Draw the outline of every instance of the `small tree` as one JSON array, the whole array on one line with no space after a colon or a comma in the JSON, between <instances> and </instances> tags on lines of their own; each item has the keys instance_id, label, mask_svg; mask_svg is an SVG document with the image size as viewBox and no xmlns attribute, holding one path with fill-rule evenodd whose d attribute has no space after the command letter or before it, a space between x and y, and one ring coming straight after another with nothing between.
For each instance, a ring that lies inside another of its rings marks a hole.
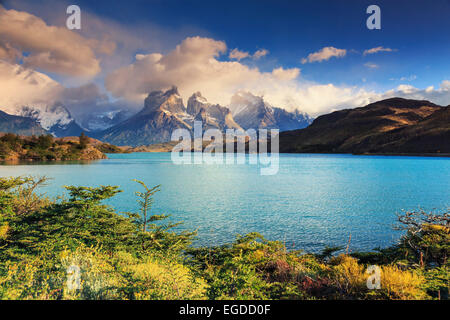
<instances>
[{"instance_id":1,"label":"small tree","mask_svg":"<svg viewBox=\"0 0 450 320\"><path fill-rule=\"evenodd\" d=\"M423 267L436 265L441 266L447 264L450 253L450 211L439 214L431 213L420 210L418 211L413 211L398 215L398 221L401 223L395 228L401 230L406 230L406 234L400 239L400 248L404 250L408 260L412 260L416 263Z\"/></svg>"},{"instance_id":2,"label":"small tree","mask_svg":"<svg viewBox=\"0 0 450 320\"><path fill-rule=\"evenodd\" d=\"M155 224L154 222L167 219L169 215L162 214L158 215L151 215L150 213L153 202L154 202L153 197L156 192L160 191L160 184L150 189L144 182L134 179L134 181L144 187L145 192L138 192L134 193L139 197L138 203L140 206L140 214L129 214L134 220L140 231L138 236L140 240L142 250L146 251L155 248L159 250L184 250L191 242L192 237L197 233L184 231L180 233L171 232L170 230L182 223Z\"/></svg>"},{"instance_id":3,"label":"small tree","mask_svg":"<svg viewBox=\"0 0 450 320\"><path fill-rule=\"evenodd\" d=\"M160 191L160 184L152 188L147 187L144 182L134 179L134 181L138 183L145 188L145 192L134 192L140 199L138 202L140 206L141 216L141 224L143 232L147 232L147 226L148 222L153 221L160 220L165 218L168 216L163 215L148 217L149 212L154 201L152 197L156 192Z\"/></svg>"},{"instance_id":4,"label":"small tree","mask_svg":"<svg viewBox=\"0 0 450 320\"><path fill-rule=\"evenodd\" d=\"M53 145L54 141L53 136L49 134L47 135L42 135L38 137L38 139L37 143L39 148L43 149L47 149L51 147Z\"/></svg>"},{"instance_id":5,"label":"small tree","mask_svg":"<svg viewBox=\"0 0 450 320\"><path fill-rule=\"evenodd\" d=\"M81 149L85 149L87 146L90 140L88 136L84 134L84 132L83 131L79 137L79 145Z\"/></svg>"}]
</instances>

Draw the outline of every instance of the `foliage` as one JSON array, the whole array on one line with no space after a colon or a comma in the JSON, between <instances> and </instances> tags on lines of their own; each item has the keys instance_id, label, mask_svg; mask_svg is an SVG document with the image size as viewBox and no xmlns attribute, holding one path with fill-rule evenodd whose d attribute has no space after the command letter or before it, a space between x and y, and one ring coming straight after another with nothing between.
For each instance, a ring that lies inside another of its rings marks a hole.
<instances>
[{"instance_id":1,"label":"foliage","mask_svg":"<svg viewBox=\"0 0 450 320\"><path fill-rule=\"evenodd\" d=\"M238 236L233 244L209 248L192 248L187 250L188 254L192 256L191 263L205 278L210 285L207 294L210 299L263 299L300 298L304 295L297 287L295 281L298 274L295 268L298 257L298 252L287 252L283 244L276 241L268 241L257 233L252 233L245 236Z\"/></svg>"},{"instance_id":2,"label":"foliage","mask_svg":"<svg viewBox=\"0 0 450 320\"><path fill-rule=\"evenodd\" d=\"M207 286L206 282L202 279L193 275L188 267L179 262L179 258L170 254L163 255L159 253L146 254L138 260L128 253L123 252L116 258L115 267L126 275L126 286L121 288L121 293L129 299L205 299L205 290Z\"/></svg>"},{"instance_id":3,"label":"foliage","mask_svg":"<svg viewBox=\"0 0 450 320\"><path fill-rule=\"evenodd\" d=\"M30 137L24 137L14 134L8 133L0 137L0 159L27 160L41 160L45 161L50 160L67 160L78 159L80 156L80 148L76 147L70 142L66 142L62 140L57 140L50 135L42 135L38 137L34 136Z\"/></svg>"},{"instance_id":4,"label":"foliage","mask_svg":"<svg viewBox=\"0 0 450 320\"><path fill-rule=\"evenodd\" d=\"M331 275L332 281L337 286L337 298L344 299L372 299L407 300L426 299L428 296L422 287L425 279L421 274L413 270L403 270L397 266L393 265L380 266L380 289L369 290L367 286L368 275L366 266L361 264L354 258L348 255L340 255L334 258L330 262L333 266Z\"/></svg>"},{"instance_id":5,"label":"foliage","mask_svg":"<svg viewBox=\"0 0 450 320\"><path fill-rule=\"evenodd\" d=\"M389 266L382 266L381 279L382 288L377 294L383 298L397 300L409 300L424 299L428 298L427 294L422 288L425 282L425 278L418 272L414 270L412 271L406 271L395 265Z\"/></svg>"},{"instance_id":6,"label":"foliage","mask_svg":"<svg viewBox=\"0 0 450 320\"><path fill-rule=\"evenodd\" d=\"M424 213L406 215L399 219L406 231L399 244L372 252L334 255L343 248L327 247L319 254L310 254L299 251L288 251L282 242L268 240L258 233L238 236L233 243L212 247L191 247L194 232L176 232L178 223L164 223L170 216L152 211L155 194L160 191L160 186L148 187L144 182L136 180L144 190L136 192L140 212L119 214L102 202L122 192L115 186L84 187L80 186L66 186L67 196L52 200L36 191L48 182L45 177L12 177L0 179L0 299L403 299L448 299L449 285L448 244L448 213L440 215ZM379 265L381 289L375 290L367 288L367 267L373 264ZM68 284L75 271L81 277L75 287ZM5 141L15 142L17 136L10 136ZM41 143L50 143L45 137Z\"/></svg>"},{"instance_id":7,"label":"foliage","mask_svg":"<svg viewBox=\"0 0 450 320\"><path fill-rule=\"evenodd\" d=\"M84 300L125 299L204 299L205 282L193 276L187 267L179 263L176 259L156 254L151 254L138 258L127 252L121 251L113 253L106 253L98 248L80 246L74 250L62 250L57 254L53 254L47 251L39 256L28 256L24 259L15 263L8 261L4 266L4 271L0 280L0 299L80 299ZM73 275L80 277L79 285L70 281L71 269L74 265L78 271Z\"/></svg>"}]
</instances>

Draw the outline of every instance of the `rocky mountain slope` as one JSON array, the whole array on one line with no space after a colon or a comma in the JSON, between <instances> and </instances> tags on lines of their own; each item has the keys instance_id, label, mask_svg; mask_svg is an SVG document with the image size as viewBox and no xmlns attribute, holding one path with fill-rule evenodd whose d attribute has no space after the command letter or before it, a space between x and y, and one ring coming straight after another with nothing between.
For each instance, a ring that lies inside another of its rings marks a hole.
<instances>
[{"instance_id":1,"label":"rocky mountain slope","mask_svg":"<svg viewBox=\"0 0 450 320\"><path fill-rule=\"evenodd\" d=\"M112 110L101 112L92 111L88 114L83 114L78 120L83 128L85 128L91 132L96 132L105 130L126 120L131 117L134 113L126 109L122 110L117 108L116 110Z\"/></svg>"},{"instance_id":2,"label":"rocky mountain slope","mask_svg":"<svg viewBox=\"0 0 450 320\"><path fill-rule=\"evenodd\" d=\"M304 129L280 133L280 152L317 153L394 153L398 154L405 153L450 153L450 107L441 107L428 101L410 100L399 98L393 98L370 104L364 107L359 108L342 110L318 117L310 126Z\"/></svg>"},{"instance_id":3,"label":"rocky mountain slope","mask_svg":"<svg viewBox=\"0 0 450 320\"><path fill-rule=\"evenodd\" d=\"M0 111L0 132L8 132L17 134L22 135L40 135L48 133L36 120L26 117L11 115L5 112Z\"/></svg>"},{"instance_id":4,"label":"rocky mountain slope","mask_svg":"<svg viewBox=\"0 0 450 320\"><path fill-rule=\"evenodd\" d=\"M227 129L242 129L240 125L236 123L233 117L231 112L228 108L215 104L216 105L211 104L202 96L200 92L195 93L189 98L186 112L191 116L195 118L193 120L202 121L204 131L211 128L223 131Z\"/></svg>"}]
</instances>

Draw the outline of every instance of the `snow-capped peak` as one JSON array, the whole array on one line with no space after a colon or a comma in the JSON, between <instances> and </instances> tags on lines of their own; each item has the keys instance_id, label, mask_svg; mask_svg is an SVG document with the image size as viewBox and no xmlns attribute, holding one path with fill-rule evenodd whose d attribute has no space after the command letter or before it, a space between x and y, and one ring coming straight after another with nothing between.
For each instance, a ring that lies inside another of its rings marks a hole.
<instances>
[{"instance_id":1,"label":"snow-capped peak","mask_svg":"<svg viewBox=\"0 0 450 320\"><path fill-rule=\"evenodd\" d=\"M21 116L33 118L33 119L37 120L44 129L48 130L54 126L58 125L62 127L68 125L74 120L67 109L63 105L59 104L52 105L54 106L42 105L24 106L16 110L16 114Z\"/></svg>"}]
</instances>

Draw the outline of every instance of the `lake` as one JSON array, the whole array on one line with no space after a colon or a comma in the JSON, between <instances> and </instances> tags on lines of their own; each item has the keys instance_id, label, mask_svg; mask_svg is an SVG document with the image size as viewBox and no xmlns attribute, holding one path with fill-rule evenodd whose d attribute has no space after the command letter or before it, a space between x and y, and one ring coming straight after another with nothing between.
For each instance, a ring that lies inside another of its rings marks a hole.
<instances>
[{"instance_id":1,"label":"lake","mask_svg":"<svg viewBox=\"0 0 450 320\"><path fill-rule=\"evenodd\" d=\"M184 221L182 228L199 231L196 245L208 245L221 244L233 240L236 234L244 234L255 231L259 232L269 239L284 241L288 248L304 249L315 253L326 246L346 246L351 234L350 250L355 251L388 246L396 241L400 235L392 228L400 211L420 209L442 211L450 207L450 159L437 157L372 156L304 154L281 154L278 175L262 176L257 165L246 164L240 165L174 165L169 153L134 153L130 154L110 154L108 159L84 163L78 162L42 164L0 165L0 176L45 175L52 178L49 185L40 190L54 196L64 194L63 185L81 185L85 186L118 185L124 192L107 202L119 211L137 211L135 191L140 190L140 186L131 179L140 179L150 186L161 184L163 189L155 195L154 214L171 214L171 221Z\"/></svg>"}]
</instances>

